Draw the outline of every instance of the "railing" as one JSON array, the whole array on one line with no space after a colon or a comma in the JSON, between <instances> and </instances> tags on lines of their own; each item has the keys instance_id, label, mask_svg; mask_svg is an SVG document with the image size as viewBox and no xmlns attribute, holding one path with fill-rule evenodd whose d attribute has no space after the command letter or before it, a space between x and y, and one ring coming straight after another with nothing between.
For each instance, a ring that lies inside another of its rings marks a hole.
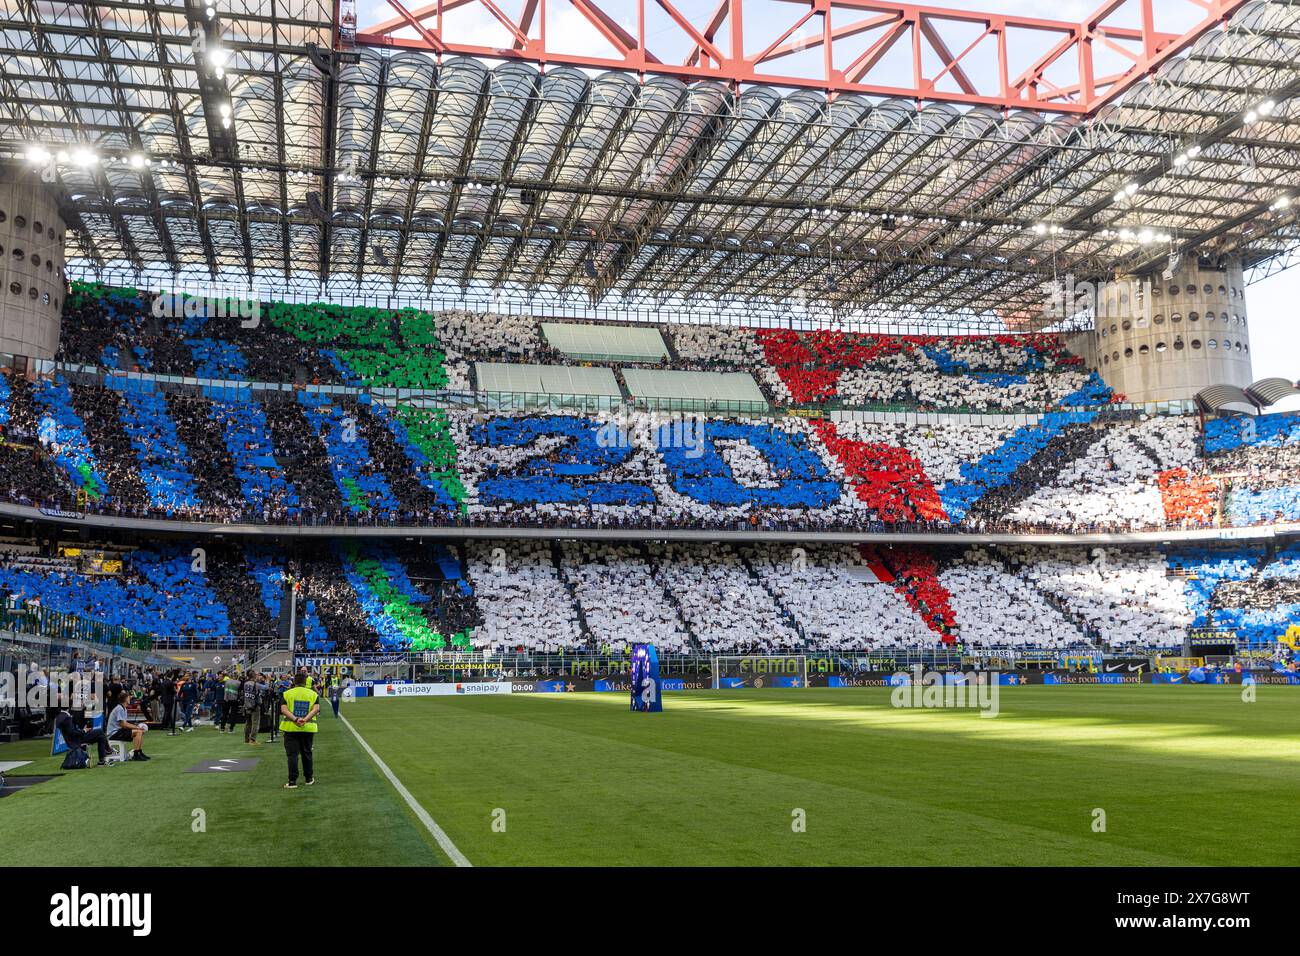
<instances>
[{"instance_id":1,"label":"railing","mask_svg":"<svg viewBox=\"0 0 1300 956\"><path fill-rule=\"evenodd\" d=\"M659 661L661 675L711 673L716 657L806 658L808 674L903 670L919 665L927 668L980 667L1031 667L1058 664L1063 657L1101 654L1095 645L1081 644L1070 648L1046 651L1013 647L965 649L959 647L926 649L908 648L887 648L851 652L799 649L750 655L735 651L717 655L693 654L660 654ZM490 654L442 651L410 653L409 662L417 675L436 676L471 675L525 677L548 675L576 676L625 673L631 670L631 656L591 652Z\"/></svg>"},{"instance_id":2,"label":"railing","mask_svg":"<svg viewBox=\"0 0 1300 956\"><path fill-rule=\"evenodd\" d=\"M104 669L105 673L113 673L119 665L128 663L141 667L152 666L162 668L170 666L169 660L146 648L133 648L115 644L111 647L74 638L36 635L0 628L0 671L18 664L38 664L51 672L61 669L72 669L78 666L73 654L79 652L86 668ZM99 658L99 668L94 662Z\"/></svg>"},{"instance_id":3,"label":"railing","mask_svg":"<svg viewBox=\"0 0 1300 956\"><path fill-rule=\"evenodd\" d=\"M183 652L231 651L257 654L276 639L263 636L232 636L215 638L173 637L154 635L151 639L154 647L163 652Z\"/></svg>"},{"instance_id":4,"label":"railing","mask_svg":"<svg viewBox=\"0 0 1300 956\"><path fill-rule=\"evenodd\" d=\"M249 666L256 667L268 656L281 653L292 654L287 645L287 641L280 638L267 639L248 656Z\"/></svg>"},{"instance_id":5,"label":"railing","mask_svg":"<svg viewBox=\"0 0 1300 956\"><path fill-rule=\"evenodd\" d=\"M750 520L732 518L709 520L693 517L636 516L630 520L616 521L594 515L588 520L558 521L541 513L512 514L505 520L490 512L472 513L443 509L424 512L392 512L375 509L360 514L347 511L321 512L269 521L259 513L220 514L123 507L115 499L106 504L55 497L35 501L23 497L0 504L35 508L51 519L91 517L198 523L215 529L236 524L272 528L403 528L454 533L468 531L508 537L512 531L543 532L549 534L602 534L606 533L651 534L669 532L802 535L812 541L825 534L882 535L940 535L957 539L981 535L1047 536L1101 534L1163 534L1173 532L1212 532L1215 539L1272 537L1295 534L1300 528L1296 523L1261 520L1253 524L1222 528L1213 522L1143 523L1134 521L1114 524L1087 522L1066 528L1057 525L997 520L954 524L947 521L886 522L865 516L839 525L811 528L805 522L755 512Z\"/></svg>"},{"instance_id":6,"label":"railing","mask_svg":"<svg viewBox=\"0 0 1300 956\"><path fill-rule=\"evenodd\" d=\"M126 628L74 614L37 607L6 607L0 608L0 630L48 638L61 641L79 641L85 643L148 650L153 647L153 639L150 635L131 631Z\"/></svg>"}]
</instances>

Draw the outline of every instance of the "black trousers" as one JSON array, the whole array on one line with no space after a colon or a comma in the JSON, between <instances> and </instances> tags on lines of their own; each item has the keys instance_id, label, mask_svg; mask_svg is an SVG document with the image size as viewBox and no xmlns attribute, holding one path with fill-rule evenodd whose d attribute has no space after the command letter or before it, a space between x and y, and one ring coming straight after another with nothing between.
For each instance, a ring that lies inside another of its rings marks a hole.
<instances>
[{"instance_id":1,"label":"black trousers","mask_svg":"<svg viewBox=\"0 0 1300 956\"><path fill-rule=\"evenodd\" d=\"M283 735L288 764L288 779L290 783L296 783L298 776L298 763L301 754L303 774L308 781L314 779L313 768L313 743L314 733L299 731L291 732L285 731Z\"/></svg>"},{"instance_id":2,"label":"black trousers","mask_svg":"<svg viewBox=\"0 0 1300 956\"><path fill-rule=\"evenodd\" d=\"M219 727L224 728L228 726L231 730L234 730L237 722L241 717L239 703L233 700L226 700L223 704Z\"/></svg>"},{"instance_id":3,"label":"black trousers","mask_svg":"<svg viewBox=\"0 0 1300 956\"><path fill-rule=\"evenodd\" d=\"M98 761L102 763L106 758L110 750L103 727L84 731L77 745L67 740L68 745L79 747L91 744L96 744Z\"/></svg>"}]
</instances>

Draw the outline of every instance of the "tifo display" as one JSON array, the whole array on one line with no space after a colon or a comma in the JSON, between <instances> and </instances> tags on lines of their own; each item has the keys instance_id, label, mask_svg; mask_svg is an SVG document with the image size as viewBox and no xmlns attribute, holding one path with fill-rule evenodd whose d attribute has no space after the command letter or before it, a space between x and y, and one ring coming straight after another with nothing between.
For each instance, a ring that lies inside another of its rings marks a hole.
<instances>
[{"instance_id":1,"label":"tifo display","mask_svg":"<svg viewBox=\"0 0 1300 956\"><path fill-rule=\"evenodd\" d=\"M104 575L73 560L11 554L0 567L0 587L19 603L105 622L115 628L155 635L160 648L206 641L218 647L277 632L289 585L296 586L300 607L296 630L303 652L319 654L413 651L623 653L646 641L666 653L766 653L957 647L972 652L999 649L1180 649L1191 632L1222 630L1242 649L1276 647L1300 616L1300 543L1277 550L1255 545L1170 550L1028 546L948 548L697 544L525 543L492 540L461 545L348 544L300 549L208 544L200 571L190 548L164 545L120 551L120 572Z\"/></svg>"},{"instance_id":2,"label":"tifo display","mask_svg":"<svg viewBox=\"0 0 1300 956\"><path fill-rule=\"evenodd\" d=\"M598 409L580 396L512 396L472 391L474 360L568 361L542 341L539 321L520 317L265 303L265 321L245 329L237 318L155 319L143 292L78 285L69 300L62 357L69 363L45 378L0 377L0 488L11 502L118 516L241 522L820 530L1089 531L1248 526L1300 520L1300 413L1285 413L1240 420L1148 415L1119 405L1093 372L1079 382L1079 362L1055 335L945 337L664 326L671 354L662 367L751 370L772 400L765 411L737 416L701 400L693 413L660 409L630 393ZM881 395L894 411L867 413L847 393L809 418L787 403L808 400L807 392L782 386L794 372L834 377L864 368L891 384ZM543 406L534 410L492 411L517 398ZM937 410L997 412L959 422ZM1044 386L1030 394L1017 383L1030 375ZM580 412L555 410L563 401L591 407Z\"/></svg>"}]
</instances>

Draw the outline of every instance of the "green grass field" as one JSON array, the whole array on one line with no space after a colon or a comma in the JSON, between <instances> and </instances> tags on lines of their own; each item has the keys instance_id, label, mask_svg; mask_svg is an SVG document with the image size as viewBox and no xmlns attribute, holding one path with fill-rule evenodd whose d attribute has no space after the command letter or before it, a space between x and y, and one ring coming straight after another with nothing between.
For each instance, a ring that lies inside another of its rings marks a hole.
<instances>
[{"instance_id":1,"label":"green grass field","mask_svg":"<svg viewBox=\"0 0 1300 956\"><path fill-rule=\"evenodd\" d=\"M362 700L345 706L345 716L473 865L806 865L1295 865L1300 862L1300 696L1293 687L1260 687L1256 702L1243 703L1240 686L1004 687L999 717L986 720L973 711L893 709L885 688L668 693L663 715L630 714L623 694ZM429 865L449 862L425 828L340 722L323 717L315 788L284 792L282 750L252 746L204 727L182 738L149 737L153 762L77 772L0 801L0 826L8 848L30 863L238 863L261 847L270 860ZM229 777L179 772L205 756L247 756L254 749L265 759L255 773ZM82 847L60 838L79 813L87 819ZM207 834L190 833L191 810L207 810ZM804 811L807 832L792 832L795 809ZM1092 830L1096 808L1105 811L1106 832ZM22 746L0 748L0 760L17 759ZM48 772L48 757L19 772Z\"/></svg>"},{"instance_id":2,"label":"green grass field","mask_svg":"<svg viewBox=\"0 0 1300 956\"><path fill-rule=\"evenodd\" d=\"M224 735L205 725L185 735L147 734L143 745L152 761L87 768L0 799L0 834L5 834L5 861L18 865L236 865L343 864L444 865L447 860L341 723L323 715L315 769L319 781L314 787L283 790L287 772L282 744L244 745L242 733ZM45 739L0 746L0 761L33 760L6 776L58 774L62 756L49 758L50 740ZM205 759L261 757L253 772L225 774L183 772ZM207 832L194 832L195 810L202 810Z\"/></svg>"}]
</instances>

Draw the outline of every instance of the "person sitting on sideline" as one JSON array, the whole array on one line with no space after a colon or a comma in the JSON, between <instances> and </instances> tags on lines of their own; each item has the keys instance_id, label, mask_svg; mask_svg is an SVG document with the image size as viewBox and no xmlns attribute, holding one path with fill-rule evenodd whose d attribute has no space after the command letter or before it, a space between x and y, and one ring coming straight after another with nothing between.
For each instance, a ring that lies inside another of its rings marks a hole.
<instances>
[{"instance_id":1,"label":"person sitting on sideline","mask_svg":"<svg viewBox=\"0 0 1300 956\"><path fill-rule=\"evenodd\" d=\"M103 728L87 728L72 717L70 712L65 708L59 711L55 721L55 727L69 748L78 749L93 742L98 746L97 766L105 765L110 749L107 742Z\"/></svg>"},{"instance_id":2,"label":"person sitting on sideline","mask_svg":"<svg viewBox=\"0 0 1300 956\"><path fill-rule=\"evenodd\" d=\"M128 721L126 703L129 696L125 690L118 694L116 705L110 713L106 726L109 741L130 741L133 745L133 753L131 759L137 761L146 761L150 759L142 750L142 740L148 725L142 724L133 724Z\"/></svg>"},{"instance_id":3,"label":"person sitting on sideline","mask_svg":"<svg viewBox=\"0 0 1300 956\"><path fill-rule=\"evenodd\" d=\"M307 685L307 675L300 673L295 675L293 686L284 691L280 711L282 718L279 728L283 734L288 764L288 781L285 785L286 790L297 788L299 754L301 755L305 785L310 786L314 784L312 744L317 730L316 717L320 710L319 695Z\"/></svg>"}]
</instances>

